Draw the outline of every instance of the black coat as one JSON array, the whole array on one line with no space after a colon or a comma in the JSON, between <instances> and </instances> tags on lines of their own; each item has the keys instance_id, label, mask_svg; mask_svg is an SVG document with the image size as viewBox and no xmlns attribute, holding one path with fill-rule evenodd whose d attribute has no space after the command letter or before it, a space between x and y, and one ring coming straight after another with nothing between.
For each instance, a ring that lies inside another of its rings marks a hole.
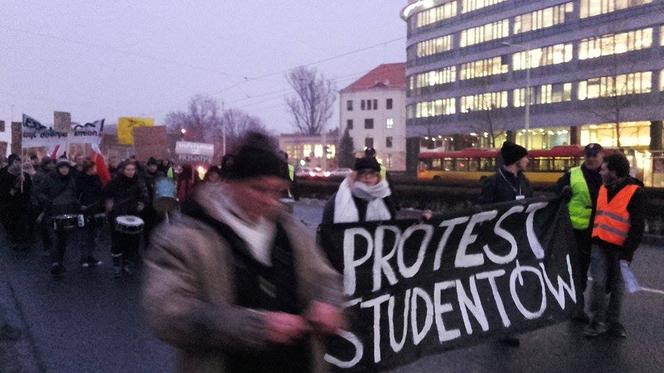
<instances>
[{"instance_id":1,"label":"black coat","mask_svg":"<svg viewBox=\"0 0 664 373\"><path fill-rule=\"evenodd\" d=\"M23 173L24 177L22 191L19 176L14 175L9 172L7 167L0 169L0 215L10 217L15 214L22 212L31 205L32 182L31 178L27 173Z\"/></svg>"},{"instance_id":2,"label":"black coat","mask_svg":"<svg viewBox=\"0 0 664 373\"><path fill-rule=\"evenodd\" d=\"M141 203L146 207L149 199L147 189L143 180L137 175L130 179L123 174L119 174L109 182L104 191L105 198L113 201L113 207L110 214L114 216L123 215L139 215L138 204Z\"/></svg>"},{"instance_id":3,"label":"black coat","mask_svg":"<svg viewBox=\"0 0 664 373\"><path fill-rule=\"evenodd\" d=\"M81 205L88 208L84 211L87 214L96 214L104 211L104 198L103 185L98 175L90 175L80 172L76 180L76 195Z\"/></svg>"},{"instance_id":4,"label":"black coat","mask_svg":"<svg viewBox=\"0 0 664 373\"><path fill-rule=\"evenodd\" d=\"M497 173L487 178L483 182L481 195L478 200L478 204L482 205L516 200L519 194L524 196L524 198L531 198L533 195L533 190L528 180L522 172L515 175L501 167Z\"/></svg>"},{"instance_id":5,"label":"black coat","mask_svg":"<svg viewBox=\"0 0 664 373\"><path fill-rule=\"evenodd\" d=\"M37 195L40 205L44 208L47 216L54 216L64 214L75 214L79 212L80 205L76 197L76 185L75 180L71 173L66 176L62 176L57 170L51 172L43 183L39 187Z\"/></svg>"}]
</instances>

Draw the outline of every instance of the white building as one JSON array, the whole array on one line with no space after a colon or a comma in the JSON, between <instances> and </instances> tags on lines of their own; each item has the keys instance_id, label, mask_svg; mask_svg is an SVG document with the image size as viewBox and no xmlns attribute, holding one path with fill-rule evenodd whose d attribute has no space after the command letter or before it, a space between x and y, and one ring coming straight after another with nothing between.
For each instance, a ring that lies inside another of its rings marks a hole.
<instances>
[{"instance_id":1,"label":"white building","mask_svg":"<svg viewBox=\"0 0 664 373\"><path fill-rule=\"evenodd\" d=\"M356 153L362 153L367 148L374 148L378 159L388 171L406 171L406 92L405 63L381 64L347 87L340 91L340 137L348 129L353 140Z\"/></svg>"}]
</instances>

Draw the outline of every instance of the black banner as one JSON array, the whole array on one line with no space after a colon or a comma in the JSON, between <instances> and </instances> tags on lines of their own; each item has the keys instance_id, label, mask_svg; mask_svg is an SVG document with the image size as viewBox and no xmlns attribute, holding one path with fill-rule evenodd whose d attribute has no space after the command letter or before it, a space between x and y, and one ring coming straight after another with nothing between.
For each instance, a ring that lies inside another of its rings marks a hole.
<instances>
[{"instance_id":1,"label":"black banner","mask_svg":"<svg viewBox=\"0 0 664 373\"><path fill-rule=\"evenodd\" d=\"M573 269L575 243L565 201L558 199L532 199L499 204L448 216L424 223L414 221L329 225L320 227L320 240L334 267L344 275L344 291L348 299L347 310L352 328L329 340L326 360L340 370L357 371L372 371L392 368L444 350L485 342L490 337L505 336L540 328L569 318L576 303Z\"/></svg>"}]
</instances>

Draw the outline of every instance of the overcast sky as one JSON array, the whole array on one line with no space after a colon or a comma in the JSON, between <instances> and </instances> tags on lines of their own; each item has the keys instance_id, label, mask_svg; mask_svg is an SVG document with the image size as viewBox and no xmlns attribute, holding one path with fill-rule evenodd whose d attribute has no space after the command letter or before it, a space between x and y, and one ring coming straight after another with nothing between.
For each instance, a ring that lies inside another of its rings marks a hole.
<instances>
[{"instance_id":1,"label":"overcast sky","mask_svg":"<svg viewBox=\"0 0 664 373\"><path fill-rule=\"evenodd\" d=\"M185 108L190 98L197 93L210 94L228 107L240 108L260 117L275 132L292 132L291 120L285 109L283 96L289 88L284 79L287 70L298 65L331 59L314 65L328 77L338 79L337 88L343 88L380 63L405 62L405 24L398 15L406 0L118 0L0 0L0 119L9 122L13 105L13 119L18 121L22 112L51 125L54 110L72 112L72 120L83 122L104 118L114 124L119 116L152 116L160 123L168 112ZM336 114L329 126L338 126Z\"/></svg>"}]
</instances>

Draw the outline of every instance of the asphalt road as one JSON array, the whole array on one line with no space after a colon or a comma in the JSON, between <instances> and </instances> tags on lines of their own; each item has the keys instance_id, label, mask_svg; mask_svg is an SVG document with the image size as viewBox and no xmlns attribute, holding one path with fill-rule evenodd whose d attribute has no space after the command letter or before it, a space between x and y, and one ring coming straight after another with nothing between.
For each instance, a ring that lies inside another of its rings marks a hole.
<instances>
[{"instance_id":1,"label":"asphalt road","mask_svg":"<svg viewBox=\"0 0 664 373\"><path fill-rule=\"evenodd\" d=\"M40 357L49 372L172 372L175 361L172 349L154 338L147 328L140 309L139 276L117 280L111 277L110 255L107 248L99 256L105 264L94 270L83 270L78 265L78 254L76 246L71 244L68 255L68 270L62 280L53 280L48 271L48 263L37 248L25 253L17 253L10 250L0 240L0 259L8 270L7 276L11 281ZM601 372L658 372L664 367L664 273L664 248L643 247L637 253L633 267L642 285L652 290L626 296L623 319L630 337L625 340L609 339L590 341L583 338L580 327L570 323L565 323L523 335L521 348L508 348L493 342L425 358L413 364L400 368L398 372L429 372L433 371L460 372L528 371L549 372L572 371ZM313 228L318 223L322 209L319 203L300 203L295 208L295 215Z\"/></svg>"}]
</instances>

